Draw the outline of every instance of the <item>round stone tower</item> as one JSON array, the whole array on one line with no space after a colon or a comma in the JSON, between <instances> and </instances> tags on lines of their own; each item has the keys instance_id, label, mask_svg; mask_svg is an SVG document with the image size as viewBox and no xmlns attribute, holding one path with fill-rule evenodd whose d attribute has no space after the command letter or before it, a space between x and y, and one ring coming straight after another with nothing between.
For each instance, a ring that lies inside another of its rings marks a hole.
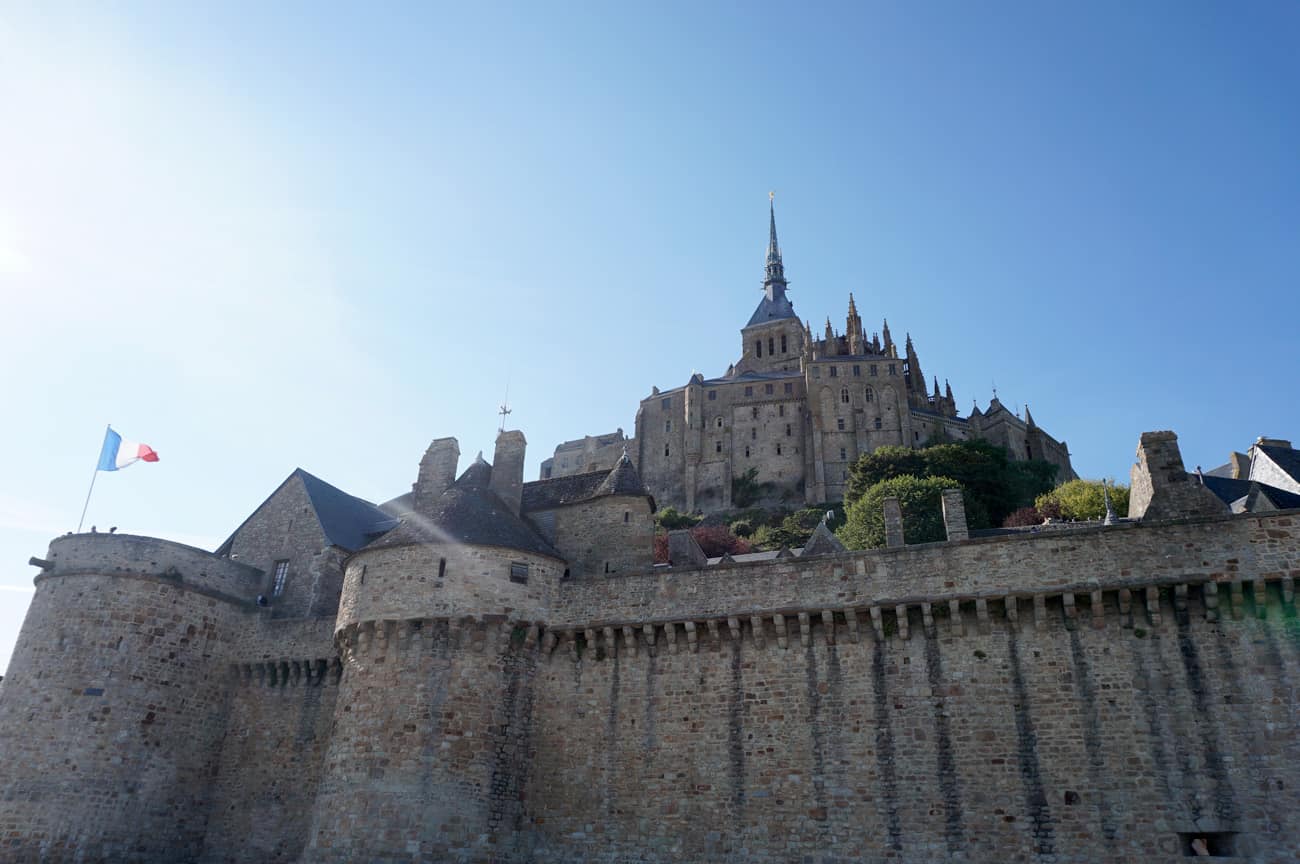
<instances>
[{"instance_id":1,"label":"round stone tower","mask_svg":"<svg viewBox=\"0 0 1300 864\"><path fill-rule=\"evenodd\" d=\"M531 747L533 682L539 621L546 617L565 565L559 554L492 489L510 486L481 458L433 501L406 515L402 524L349 559L334 636L344 663L334 724L303 862L475 859L514 860L525 852L508 846L524 818L522 797ZM521 459L502 462L502 469L523 472Z\"/></svg>"},{"instance_id":2,"label":"round stone tower","mask_svg":"<svg viewBox=\"0 0 1300 864\"><path fill-rule=\"evenodd\" d=\"M228 683L229 648L241 621L252 615L260 571L188 546L152 538L115 534L79 534L53 540L45 559L33 559L42 569L28 615L19 636L0 698L0 824L5 861L178 861L198 859L204 836L209 787L224 726L223 704Z\"/></svg>"}]
</instances>

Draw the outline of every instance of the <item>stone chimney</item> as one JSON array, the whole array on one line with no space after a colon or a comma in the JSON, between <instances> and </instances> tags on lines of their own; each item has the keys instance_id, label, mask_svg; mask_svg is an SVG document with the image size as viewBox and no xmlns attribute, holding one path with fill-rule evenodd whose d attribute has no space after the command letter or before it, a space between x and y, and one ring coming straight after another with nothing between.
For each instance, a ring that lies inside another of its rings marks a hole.
<instances>
[{"instance_id":1,"label":"stone chimney","mask_svg":"<svg viewBox=\"0 0 1300 864\"><path fill-rule=\"evenodd\" d=\"M969 536L963 497L961 490L957 489L949 489L942 492L942 513L947 539L951 541L968 540Z\"/></svg>"},{"instance_id":2,"label":"stone chimney","mask_svg":"<svg viewBox=\"0 0 1300 864\"><path fill-rule=\"evenodd\" d=\"M489 487L509 508L516 515L520 513L526 443L524 434L517 430L502 430L496 440L494 457Z\"/></svg>"},{"instance_id":3,"label":"stone chimney","mask_svg":"<svg viewBox=\"0 0 1300 864\"><path fill-rule=\"evenodd\" d=\"M883 502L883 515L887 548L897 548L905 545L902 511L898 497L886 497Z\"/></svg>"},{"instance_id":4,"label":"stone chimney","mask_svg":"<svg viewBox=\"0 0 1300 864\"><path fill-rule=\"evenodd\" d=\"M1170 519L1188 516L1218 515L1228 512L1227 506L1204 486L1199 476L1189 475L1185 470L1176 434L1171 431L1154 431L1142 433L1137 451L1138 462L1132 466L1130 476L1131 484L1128 517L1142 519Z\"/></svg>"},{"instance_id":5,"label":"stone chimney","mask_svg":"<svg viewBox=\"0 0 1300 864\"><path fill-rule=\"evenodd\" d=\"M436 501L454 481L458 464L459 450L457 439L453 437L434 439L421 460L417 480L412 488L412 507L417 513L426 514L430 513Z\"/></svg>"}]
</instances>

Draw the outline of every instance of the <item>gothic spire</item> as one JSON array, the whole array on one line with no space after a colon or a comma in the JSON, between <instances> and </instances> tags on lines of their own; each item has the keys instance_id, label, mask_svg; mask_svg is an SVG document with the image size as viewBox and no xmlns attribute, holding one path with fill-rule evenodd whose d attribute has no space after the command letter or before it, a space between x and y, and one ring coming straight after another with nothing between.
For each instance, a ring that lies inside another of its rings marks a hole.
<instances>
[{"instance_id":1,"label":"gothic spire","mask_svg":"<svg viewBox=\"0 0 1300 864\"><path fill-rule=\"evenodd\" d=\"M784 275L783 264L776 229L774 211L774 193L769 192L770 208L770 233L765 266L765 287L778 284L784 287L786 283Z\"/></svg>"}]
</instances>

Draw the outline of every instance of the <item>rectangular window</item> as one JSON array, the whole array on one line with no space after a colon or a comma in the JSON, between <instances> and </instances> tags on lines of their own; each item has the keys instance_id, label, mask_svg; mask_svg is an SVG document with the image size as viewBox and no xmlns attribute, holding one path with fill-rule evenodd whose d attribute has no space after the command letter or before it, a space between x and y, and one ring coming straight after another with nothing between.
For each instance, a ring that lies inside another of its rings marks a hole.
<instances>
[{"instance_id":1,"label":"rectangular window","mask_svg":"<svg viewBox=\"0 0 1300 864\"><path fill-rule=\"evenodd\" d=\"M671 409L672 401L671 397L666 397L661 400L661 407L663 410L667 410Z\"/></svg>"},{"instance_id":2,"label":"rectangular window","mask_svg":"<svg viewBox=\"0 0 1300 864\"><path fill-rule=\"evenodd\" d=\"M790 381L784 384L784 394L793 394L793 385Z\"/></svg>"},{"instance_id":3,"label":"rectangular window","mask_svg":"<svg viewBox=\"0 0 1300 864\"><path fill-rule=\"evenodd\" d=\"M747 397L753 397L753 390L752 386L746 386L745 388L744 395Z\"/></svg>"},{"instance_id":4,"label":"rectangular window","mask_svg":"<svg viewBox=\"0 0 1300 864\"><path fill-rule=\"evenodd\" d=\"M274 577L272 591L272 597L279 597L284 591L289 563L287 559L285 560L279 560L274 563Z\"/></svg>"},{"instance_id":5,"label":"rectangular window","mask_svg":"<svg viewBox=\"0 0 1300 864\"><path fill-rule=\"evenodd\" d=\"M814 378L821 378L821 367L814 366L812 371Z\"/></svg>"},{"instance_id":6,"label":"rectangular window","mask_svg":"<svg viewBox=\"0 0 1300 864\"><path fill-rule=\"evenodd\" d=\"M874 428L879 431L882 427L882 421L880 417L876 417L874 421Z\"/></svg>"},{"instance_id":7,"label":"rectangular window","mask_svg":"<svg viewBox=\"0 0 1300 864\"><path fill-rule=\"evenodd\" d=\"M671 432L671 420L667 420L665 423L665 432Z\"/></svg>"},{"instance_id":8,"label":"rectangular window","mask_svg":"<svg viewBox=\"0 0 1300 864\"><path fill-rule=\"evenodd\" d=\"M755 428L751 428L751 440L756 440L757 434L757 429Z\"/></svg>"},{"instance_id":9,"label":"rectangular window","mask_svg":"<svg viewBox=\"0 0 1300 864\"><path fill-rule=\"evenodd\" d=\"M889 375L894 376L897 374L896 368L896 364L889 364L888 369Z\"/></svg>"},{"instance_id":10,"label":"rectangular window","mask_svg":"<svg viewBox=\"0 0 1300 864\"><path fill-rule=\"evenodd\" d=\"M774 338L769 336L768 341L768 351L769 355L775 355L774 344Z\"/></svg>"},{"instance_id":11,"label":"rectangular window","mask_svg":"<svg viewBox=\"0 0 1300 864\"><path fill-rule=\"evenodd\" d=\"M786 334L781 334L780 339L781 353L783 354L787 353L787 338Z\"/></svg>"},{"instance_id":12,"label":"rectangular window","mask_svg":"<svg viewBox=\"0 0 1300 864\"><path fill-rule=\"evenodd\" d=\"M874 364L870 366L870 371L869 373L871 377L877 377L878 371L878 367Z\"/></svg>"},{"instance_id":13,"label":"rectangular window","mask_svg":"<svg viewBox=\"0 0 1300 864\"><path fill-rule=\"evenodd\" d=\"M830 377L834 378L838 376L838 367L832 365L830 368L830 374L829 372Z\"/></svg>"},{"instance_id":14,"label":"rectangular window","mask_svg":"<svg viewBox=\"0 0 1300 864\"><path fill-rule=\"evenodd\" d=\"M664 449L664 457L670 457L670 446L667 444L665 444Z\"/></svg>"},{"instance_id":15,"label":"rectangular window","mask_svg":"<svg viewBox=\"0 0 1300 864\"><path fill-rule=\"evenodd\" d=\"M840 448L840 460L842 461L846 460L847 457L845 448Z\"/></svg>"},{"instance_id":16,"label":"rectangular window","mask_svg":"<svg viewBox=\"0 0 1300 864\"><path fill-rule=\"evenodd\" d=\"M844 418L837 418L837 431L845 431L845 422Z\"/></svg>"},{"instance_id":17,"label":"rectangular window","mask_svg":"<svg viewBox=\"0 0 1300 864\"><path fill-rule=\"evenodd\" d=\"M708 401L716 401L717 391L715 390L709 390L708 393Z\"/></svg>"},{"instance_id":18,"label":"rectangular window","mask_svg":"<svg viewBox=\"0 0 1300 864\"><path fill-rule=\"evenodd\" d=\"M860 365L855 364L852 368L854 377L860 377L861 373L861 369Z\"/></svg>"},{"instance_id":19,"label":"rectangular window","mask_svg":"<svg viewBox=\"0 0 1300 864\"><path fill-rule=\"evenodd\" d=\"M719 441L715 442L715 452L720 454L722 451L722 443L719 439Z\"/></svg>"},{"instance_id":20,"label":"rectangular window","mask_svg":"<svg viewBox=\"0 0 1300 864\"><path fill-rule=\"evenodd\" d=\"M746 446L745 451L745 457L748 458L750 457L750 448Z\"/></svg>"},{"instance_id":21,"label":"rectangular window","mask_svg":"<svg viewBox=\"0 0 1300 864\"><path fill-rule=\"evenodd\" d=\"M762 342L761 338L756 340L755 344L756 356L760 358L762 357Z\"/></svg>"},{"instance_id":22,"label":"rectangular window","mask_svg":"<svg viewBox=\"0 0 1300 864\"><path fill-rule=\"evenodd\" d=\"M758 407L751 407L751 419L757 419L759 415L759 411Z\"/></svg>"},{"instance_id":23,"label":"rectangular window","mask_svg":"<svg viewBox=\"0 0 1300 864\"><path fill-rule=\"evenodd\" d=\"M774 392L774 384L765 384L765 395L772 395Z\"/></svg>"},{"instance_id":24,"label":"rectangular window","mask_svg":"<svg viewBox=\"0 0 1300 864\"><path fill-rule=\"evenodd\" d=\"M778 406L778 416L782 417L785 416L784 406L783 404Z\"/></svg>"},{"instance_id":25,"label":"rectangular window","mask_svg":"<svg viewBox=\"0 0 1300 864\"><path fill-rule=\"evenodd\" d=\"M520 562L512 562L510 566L510 573L509 577L511 582L519 584L527 584L529 572L529 564Z\"/></svg>"},{"instance_id":26,"label":"rectangular window","mask_svg":"<svg viewBox=\"0 0 1300 864\"><path fill-rule=\"evenodd\" d=\"M785 433L787 437L791 437L792 433L792 429L791 424L786 424L785 429Z\"/></svg>"},{"instance_id":27,"label":"rectangular window","mask_svg":"<svg viewBox=\"0 0 1300 864\"><path fill-rule=\"evenodd\" d=\"M781 444L779 443L777 444L776 445L776 453L778 456L782 454Z\"/></svg>"}]
</instances>

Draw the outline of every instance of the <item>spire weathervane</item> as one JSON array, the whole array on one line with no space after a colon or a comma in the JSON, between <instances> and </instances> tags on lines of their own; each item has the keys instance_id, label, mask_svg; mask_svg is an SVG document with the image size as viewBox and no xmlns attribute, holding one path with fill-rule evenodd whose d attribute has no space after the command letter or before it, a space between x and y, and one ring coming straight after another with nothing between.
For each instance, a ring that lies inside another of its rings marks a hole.
<instances>
[{"instance_id":1,"label":"spire weathervane","mask_svg":"<svg viewBox=\"0 0 1300 864\"><path fill-rule=\"evenodd\" d=\"M501 421L499 431L503 433L507 415L513 412L508 406L509 381L507 381L505 394L505 398L499 408L498 412L501 416Z\"/></svg>"}]
</instances>

